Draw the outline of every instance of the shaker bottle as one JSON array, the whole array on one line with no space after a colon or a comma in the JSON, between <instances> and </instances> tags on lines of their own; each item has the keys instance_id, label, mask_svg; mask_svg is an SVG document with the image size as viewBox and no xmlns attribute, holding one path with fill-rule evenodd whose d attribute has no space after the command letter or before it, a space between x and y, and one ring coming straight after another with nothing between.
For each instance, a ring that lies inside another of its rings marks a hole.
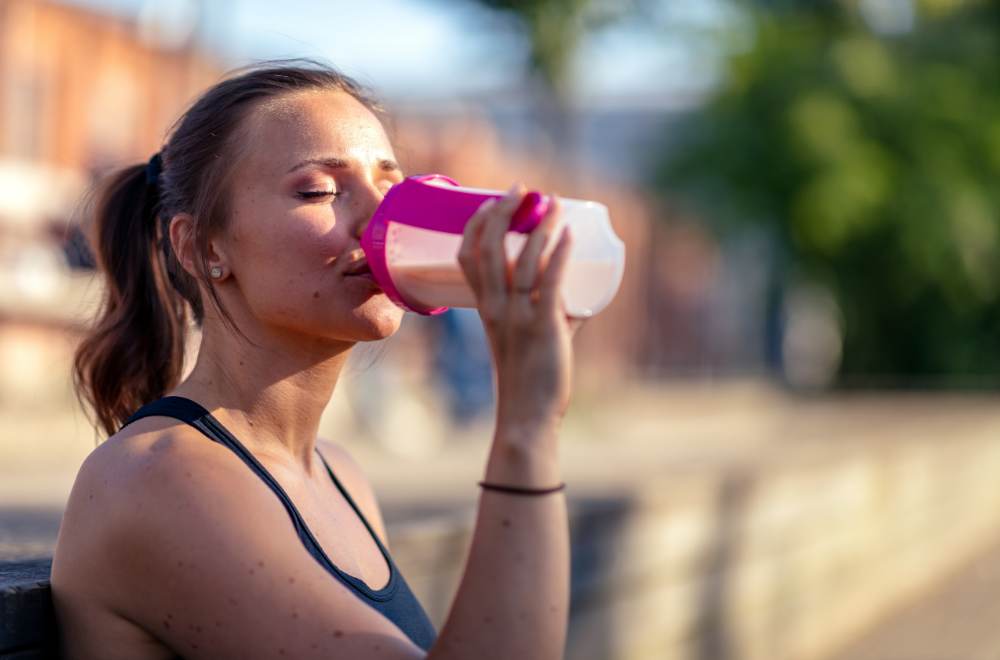
<instances>
[{"instance_id":1,"label":"shaker bottle","mask_svg":"<svg viewBox=\"0 0 1000 660\"><path fill-rule=\"evenodd\" d=\"M388 297L402 308L423 314L438 314L452 307L476 307L475 297L458 262L463 228L485 199L504 197L504 192L462 187L443 175L424 175L409 178L391 188L375 212L361 239L361 244L374 277ZM605 205L590 201L562 199L562 223L568 226L572 241L561 293L567 315L581 318L592 316L608 305L618 290L624 271L624 243L614 234ZM514 215L511 228L504 239L507 258L514 263L526 243L528 233L537 226L548 209L550 199L536 192L530 192Z\"/></svg>"}]
</instances>

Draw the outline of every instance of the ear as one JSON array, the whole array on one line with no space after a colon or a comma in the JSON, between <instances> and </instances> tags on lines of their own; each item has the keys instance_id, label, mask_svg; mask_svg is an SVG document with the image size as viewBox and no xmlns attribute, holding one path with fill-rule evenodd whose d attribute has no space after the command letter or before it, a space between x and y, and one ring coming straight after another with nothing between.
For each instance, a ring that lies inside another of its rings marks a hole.
<instances>
[{"instance_id":1,"label":"ear","mask_svg":"<svg viewBox=\"0 0 1000 660\"><path fill-rule=\"evenodd\" d=\"M194 217L187 213L181 213L174 216L170 222L170 238L173 250L179 262L186 272L197 279L202 275L195 238L196 234L196 225ZM211 239L206 246L209 270L221 269L221 276L212 278L217 282L227 278L230 273L229 261L226 255L225 249L220 240Z\"/></svg>"}]
</instances>

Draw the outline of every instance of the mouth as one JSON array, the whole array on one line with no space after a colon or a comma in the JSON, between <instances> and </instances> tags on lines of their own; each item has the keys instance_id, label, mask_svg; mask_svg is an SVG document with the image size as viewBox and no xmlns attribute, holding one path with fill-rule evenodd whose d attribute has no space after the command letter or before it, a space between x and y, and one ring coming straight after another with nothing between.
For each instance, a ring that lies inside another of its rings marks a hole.
<instances>
[{"instance_id":1,"label":"mouth","mask_svg":"<svg viewBox=\"0 0 1000 660\"><path fill-rule=\"evenodd\" d=\"M349 277L356 277L374 281L374 276L372 273L366 258L363 257L356 260L344 271L344 276Z\"/></svg>"}]
</instances>

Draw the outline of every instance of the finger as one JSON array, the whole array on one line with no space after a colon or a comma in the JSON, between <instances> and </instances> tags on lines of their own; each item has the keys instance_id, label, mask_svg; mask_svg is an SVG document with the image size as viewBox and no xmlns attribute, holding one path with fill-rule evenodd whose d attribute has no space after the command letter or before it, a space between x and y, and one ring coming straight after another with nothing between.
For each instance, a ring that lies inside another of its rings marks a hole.
<instances>
[{"instance_id":1,"label":"finger","mask_svg":"<svg viewBox=\"0 0 1000 660\"><path fill-rule=\"evenodd\" d=\"M539 275L539 271L545 249L549 243L561 217L561 207L557 198L553 197L553 202L537 228L531 232L518 260L512 278L512 287L511 294L516 312L531 314L533 294Z\"/></svg>"},{"instance_id":2,"label":"finger","mask_svg":"<svg viewBox=\"0 0 1000 660\"><path fill-rule=\"evenodd\" d=\"M509 228L512 216L520 204L525 194L524 187L516 183L488 214L478 244L478 274L482 291L486 295L494 296L497 302L504 301L506 296L508 267L503 239Z\"/></svg>"},{"instance_id":3,"label":"finger","mask_svg":"<svg viewBox=\"0 0 1000 660\"><path fill-rule=\"evenodd\" d=\"M562 207L558 198L553 195L549 208L536 229L531 232L518 260L511 282L516 286L524 286L532 288L536 285L538 277L538 266L547 248L555 248L550 243L561 219Z\"/></svg>"},{"instance_id":4,"label":"finger","mask_svg":"<svg viewBox=\"0 0 1000 660\"><path fill-rule=\"evenodd\" d=\"M478 300L480 296L480 279L478 275L477 258L477 245L484 225L490 211L496 206L497 200L489 197L480 207L467 223L463 231L463 241L457 258L470 285Z\"/></svg>"},{"instance_id":5,"label":"finger","mask_svg":"<svg viewBox=\"0 0 1000 660\"><path fill-rule=\"evenodd\" d=\"M540 279L539 286L539 308L551 311L560 309L562 305L561 290L569 258L572 242L568 227L564 227L560 238Z\"/></svg>"}]
</instances>

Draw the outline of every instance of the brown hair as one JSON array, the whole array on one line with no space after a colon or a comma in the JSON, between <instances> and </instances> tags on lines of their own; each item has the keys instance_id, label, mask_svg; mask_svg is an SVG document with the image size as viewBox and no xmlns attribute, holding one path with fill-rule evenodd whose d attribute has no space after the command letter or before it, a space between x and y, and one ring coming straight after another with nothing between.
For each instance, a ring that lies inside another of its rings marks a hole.
<instances>
[{"instance_id":1,"label":"brown hair","mask_svg":"<svg viewBox=\"0 0 1000 660\"><path fill-rule=\"evenodd\" d=\"M310 61L266 63L238 71L205 92L176 123L159 155L149 164L132 165L111 175L99 188L93 208L91 237L100 270L106 278L106 295L95 325L75 353L74 372L77 394L93 408L98 424L111 436L139 408L161 397L178 383L183 369L185 338L190 313L200 325L205 309L198 282L203 283L225 323L239 333L217 295L210 276L205 250L208 239L225 228L231 213L230 183L241 157L239 147L252 114L265 103L298 92L313 90L337 90L351 95L381 118L382 112L367 89L328 66ZM183 269L172 249L169 233L170 219L182 212L195 218L195 252L200 260L197 278Z\"/></svg>"}]
</instances>

